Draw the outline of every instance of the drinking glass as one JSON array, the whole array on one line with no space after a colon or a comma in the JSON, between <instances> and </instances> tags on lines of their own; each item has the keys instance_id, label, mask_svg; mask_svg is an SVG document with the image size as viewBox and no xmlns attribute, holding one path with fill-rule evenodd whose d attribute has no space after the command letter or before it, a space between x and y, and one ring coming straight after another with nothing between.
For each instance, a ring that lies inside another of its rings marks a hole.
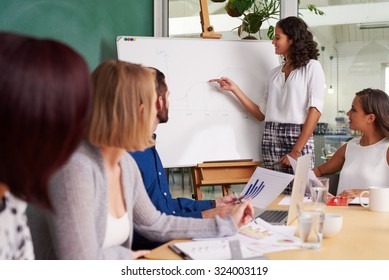
<instances>
[{"instance_id":1,"label":"drinking glass","mask_svg":"<svg viewBox=\"0 0 389 280\"><path fill-rule=\"evenodd\" d=\"M298 213L298 217L299 233L303 248L310 249L317 249L321 247L323 236L323 225L325 216L324 212L325 204L320 202L302 202L297 205Z\"/></svg>"},{"instance_id":2,"label":"drinking glass","mask_svg":"<svg viewBox=\"0 0 389 280\"><path fill-rule=\"evenodd\" d=\"M311 196L312 201L314 202L318 202L326 204L327 200L328 193L329 187L329 178L321 177L318 178L321 183L311 180L310 179L309 185Z\"/></svg>"}]
</instances>

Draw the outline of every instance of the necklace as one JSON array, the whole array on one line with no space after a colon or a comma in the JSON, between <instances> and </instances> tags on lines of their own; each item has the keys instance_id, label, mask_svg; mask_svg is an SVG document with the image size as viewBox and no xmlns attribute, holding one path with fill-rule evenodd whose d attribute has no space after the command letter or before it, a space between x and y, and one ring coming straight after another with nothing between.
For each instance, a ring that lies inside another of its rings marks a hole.
<instances>
[{"instance_id":1,"label":"necklace","mask_svg":"<svg viewBox=\"0 0 389 280\"><path fill-rule=\"evenodd\" d=\"M292 65L288 62L285 62L283 66L282 71L283 72L285 76L285 80L287 79L290 73L294 70Z\"/></svg>"},{"instance_id":2,"label":"necklace","mask_svg":"<svg viewBox=\"0 0 389 280\"><path fill-rule=\"evenodd\" d=\"M364 137L361 137L359 141L356 143L361 146L366 146L367 143L365 142L367 142Z\"/></svg>"}]
</instances>

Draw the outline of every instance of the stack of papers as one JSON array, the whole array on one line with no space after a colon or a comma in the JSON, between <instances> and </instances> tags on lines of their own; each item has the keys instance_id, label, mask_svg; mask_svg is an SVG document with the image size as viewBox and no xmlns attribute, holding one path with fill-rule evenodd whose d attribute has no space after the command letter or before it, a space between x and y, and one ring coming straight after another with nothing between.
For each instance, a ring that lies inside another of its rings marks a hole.
<instances>
[{"instance_id":1,"label":"stack of papers","mask_svg":"<svg viewBox=\"0 0 389 280\"><path fill-rule=\"evenodd\" d=\"M266 253L299 248L300 244L300 240L294 236L295 231L295 227L283 226L274 226L266 222L259 218L256 218L257 224L252 222L240 228L239 233L233 236L220 239L200 239L189 242L181 242L171 245L170 248L187 259L204 260L224 260L233 259L233 253L231 252L230 241L239 241L242 259L250 259L261 256Z\"/></svg>"}]
</instances>

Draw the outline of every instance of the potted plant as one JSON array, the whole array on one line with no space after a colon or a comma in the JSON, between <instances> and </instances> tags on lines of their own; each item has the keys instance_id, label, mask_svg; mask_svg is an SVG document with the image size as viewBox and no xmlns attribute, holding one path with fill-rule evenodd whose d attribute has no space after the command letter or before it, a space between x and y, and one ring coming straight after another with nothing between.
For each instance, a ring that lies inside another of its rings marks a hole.
<instances>
[{"instance_id":1,"label":"potted plant","mask_svg":"<svg viewBox=\"0 0 389 280\"><path fill-rule=\"evenodd\" d=\"M236 28L238 28L238 34L241 38L248 39L257 39L251 35L259 32L263 22L270 19L274 19L278 20L280 13L280 0L228 0L228 1L225 7L227 14L233 17L239 17L243 15L242 24ZM324 12L318 9L315 5L309 4L308 9L318 15L324 15ZM274 26L270 25L268 30L267 35L269 39L273 39L274 35Z\"/></svg>"}]
</instances>

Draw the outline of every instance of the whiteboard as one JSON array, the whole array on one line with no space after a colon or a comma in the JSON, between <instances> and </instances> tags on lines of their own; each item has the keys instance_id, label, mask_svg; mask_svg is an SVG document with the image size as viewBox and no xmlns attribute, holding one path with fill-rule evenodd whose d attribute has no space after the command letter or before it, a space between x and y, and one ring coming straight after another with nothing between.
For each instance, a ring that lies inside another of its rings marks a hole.
<instances>
[{"instance_id":1,"label":"whiteboard","mask_svg":"<svg viewBox=\"0 0 389 280\"><path fill-rule=\"evenodd\" d=\"M118 36L117 42L118 59L157 68L165 74L170 93L169 121L165 124L159 124L156 132L157 136L156 145L165 168L174 167L194 166L205 161L237 160L246 159L261 160L261 141L264 124L255 119L240 103L231 93L221 91L215 83L207 83L209 79L224 76L231 77L254 102L258 103L259 97L263 91L269 71L280 63L279 59L270 41L241 40L189 39Z\"/></svg>"}]
</instances>

